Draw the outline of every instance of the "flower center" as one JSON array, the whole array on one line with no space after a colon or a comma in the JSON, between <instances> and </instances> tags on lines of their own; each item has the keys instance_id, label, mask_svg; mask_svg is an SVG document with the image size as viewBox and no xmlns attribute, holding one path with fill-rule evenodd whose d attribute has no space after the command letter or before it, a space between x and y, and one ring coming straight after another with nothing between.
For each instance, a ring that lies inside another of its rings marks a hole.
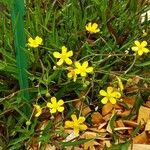
<instances>
[{"instance_id":1,"label":"flower center","mask_svg":"<svg viewBox=\"0 0 150 150\"><path fill-rule=\"evenodd\" d=\"M67 58L67 54L66 53L62 53L61 56L61 58L65 60Z\"/></svg>"},{"instance_id":2,"label":"flower center","mask_svg":"<svg viewBox=\"0 0 150 150\"><path fill-rule=\"evenodd\" d=\"M82 67L80 69L81 74L82 73L86 72L86 69Z\"/></svg>"}]
</instances>

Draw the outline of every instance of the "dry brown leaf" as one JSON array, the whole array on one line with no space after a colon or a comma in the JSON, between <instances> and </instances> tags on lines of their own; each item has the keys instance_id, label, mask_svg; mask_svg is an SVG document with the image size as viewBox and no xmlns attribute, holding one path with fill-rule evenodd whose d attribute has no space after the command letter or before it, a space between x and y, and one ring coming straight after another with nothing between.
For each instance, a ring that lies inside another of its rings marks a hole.
<instances>
[{"instance_id":1,"label":"dry brown leaf","mask_svg":"<svg viewBox=\"0 0 150 150\"><path fill-rule=\"evenodd\" d=\"M45 150L56 150L56 147L49 144L47 144Z\"/></svg>"},{"instance_id":2,"label":"dry brown leaf","mask_svg":"<svg viewBox=\"0 0 150 150\"><path fill-rule=\"evenodd\" d=\"M84 106L81 113L82 113L83 117L84 116L90 113L91 111L90 107L86 105L84 105Z\"/></svg>"},{"instance_id":3,"label":"dry brown leaf","mask_svg":"<svg viewBox=\"0 0 150 150\"><path fill-rule=\"evenodd\" d=\"M112 115L112 113L110 113L105 116L103 118L106 122L109 121Z\"/></svg>"},{"instance_id":4,"label":"dry brown leaf","mask_svg":"<svg viewBox=\"0 0 150 150\"><path fill-rule=\"evenodd\" d=\"M99 125L99 124L104 122L102 115L98 112L94 112L93 114L92 112L91 119L92 123L98 125Z\"/></svg>"},{"instance_id":5,"label":"dry brown leaf","mask_svg":"<svg viewBox=\"0 0 150 150\"><path fill-rule=\"evenodd\" d=\"M109 103L105 104L102 108L102 115L104 116L111 112L113 108L113 104Z\"/></svg>"},{"instance_id":6,"label":"dry brown leaf","mask_svg":"<svg viewBox=\"0 0 150 150\"><path fill-rule=\"evenodd\" d=\"M83 101L76 101L74 102L74 106L79 110L81 109L81 106L82 106L82 110L81 113L84 116L91 112L91 111L90 107L84 103L83 103ZM83 103L83 104L82 103ZM83 105L83 106L82 105Z\"/></svg>"},{"instance_id":7,"label":"dry brown leaf","mask_svg":"<svg viewBox=\"0 0 150 150\"><path fill-rule=\"evenodd\" d=\"M130 115L131 110L125 110L124 112L118 113L117 114L122 117L125 117Z\"/></svg>"},{"instance_id":8,"label":"dry brown leaf","mask_svg":"<svg viewBox=\"0 0 150 150\"><path fill-rule=\"evenodd\" d=\"M136 144L147 144L148 140L148 138L145 131L143 132L134 138L133 139L133 143Z\"/></svg>"},{"instance_id":9,"label":"dry brown leaf","mask_svg":"<svg viewBox=\"0 0 150 150\"><path fill-rule=\"evenodd\" d=\"M145 106L150 108L150 100L148 100L145 105Z\"/></svg>"},{"instance_id":10,"label":"dry brown leaf","mask_svg":"<svg viewBox=\"0 0 150 150\"><path fill-rule=\"evenodd\" d=\"M146 124L145 129L145 131L150 131L150 119L149 119Z\"/></svg>"},{"instance_id":11,"label":"dry brown leaf","mask_svg":"<svg viewBox=\"0 0 150 150\"><path fill-rule=\"evenodd\" d=\"M135 97L124 97L122 98L124 102L128 105L129 108L133 108L135 104L135 99L136 101Z\"/></svg>"},{"instance_id":12,"label":"dry brown leaf","mask_svg":"<svg viewBox=\"0 0 150 150\"><path fill-rule=\"evenodd\" d=\"M135 150L150 150L150 145L140 144L133 144L132 146L130 145L128 149L128 150L132 150L130 149Z\"/></svg>"},{"instance_id":13,"label":"dry brown leaf","mask_svg":"<svg viewBox=\"0 0 150 150\"><path fill-rule=\"evenodd\" d=\"M141 125L145 124L150 118L150 108L142 106L141 106L139 110L138 118L137 122L140 123L141 123Z\"/></svg>"},{"instance_id":14,"label":"dry brown leaf","mask_svg":"<svg viewBox=\"0 0 150 150\"><path fill-rule=\"evenodd\" d=\"M99 130L103 128L107 123L108 122L103 122L105 123L100 124L98 128Z\"/></svg>"},{"instance_id":15,"label":"dry brown leaf","mask_svg":"<svg viewBox=\"0 0 150 150\"><path fill-rule=\"evenodd\" d=\"M138 125L139 124L133 121L127 120L123 120L123 123L128 126L131 127L137 127Z\"/></svg>"},{"instance_id":16,"label":"dry brown leaf","mask_svg":"<svg viewBox=\"0 0 150 150\"><path fill-rule=\"evenodd\" d=\"M115 123L117 128L118 127L124 127L124 124L122 120L120 119L119 121L118 119Z\"/></svg>"},{"instance_id":17,"label":"dry brown leaf","mask_svg":"<svg viewBox=\"0 0 150 150\"><path fill-rule=\"evenodd\" d=\"M99 143L94 140L95 138L96 140L97 134L93 132L85 132L82 136L83 138L88 139L94 139L92 140L91 140L83 144L84 150L96 150L95 147L97 145L101 145Z\"/></svg>"},{"instance_id":18,"label":"dry brown leaf","mask_svg":"<svg viewBox=\"0 0 150 150\"><path fill-rule=\"evenodd\" d=\"M114 128L115 131L128 130L132 130L134 128L130 127L117 127L119 128Z\"/></svg>"}]
</instances>

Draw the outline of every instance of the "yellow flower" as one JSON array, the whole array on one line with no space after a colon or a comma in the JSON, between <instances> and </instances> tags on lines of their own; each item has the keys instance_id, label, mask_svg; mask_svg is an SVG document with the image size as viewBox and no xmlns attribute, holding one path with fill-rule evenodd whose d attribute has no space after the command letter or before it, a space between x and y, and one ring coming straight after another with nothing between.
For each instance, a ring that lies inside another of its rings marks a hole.
<instances>
[{"instance_id":1,"label":"yellow flower","mask_svg":"<svg viewBox=\"0 0 150 150\"><path fill-rule=\"evenodd\" d=\"M58 111L59 112L63 112L64 110L64 106L61 106L65 103L64 102L61 98L57 103L57 99L54 97L51 98L51 104L49 101L47 104L48 109L49 108L51 113L56 113Z\"/></svg>"},{"instance_id":2,"label":"yellow flower","mask_svg":"<svg viewBox=\"0 0 150 150\"><path fill-rule=\"evenodd\" d=\"M42 108L37 104L35 104L34 107L36 112L35 117L39 117L42 113Z\"/></svg>"},{"instance_id":3,"label":"yellow flower","mask_svg":"<svg viewBox=\"0 0 150 150\"><path fill-rule=\"evenodd\" d=\"M140 57L143 53L148 53L149 51L149 49L144 47L148 46L147 45L147 43L148 42L144 41L140 43L139 41L136 41L134 42L136 46L133 46L132 48L133 52L134 50L136 54L137 52Z\"/></svg>"},{"instance_id":4,"label":"yellow flower","mask_svg":"<svg viewBox=\"0 0 150 150\"><path fill-rule=\"evenodd\" d=\"M72 61L69 57L73 56L73 51L68 51L67 53L67 48L64 46L62 46L62 53L56 52L53 53L53 56L56 58L60 58L58 62L57 63L58 66L62 65L64 62L64 60L66 64L71 65L72 63Z\"/></svg>"},{"instance_id":5,"label":"yellow flower","mask_svg":"<svg viewBox=\"0 0 150 150\"><path fill-rule=\"evenodd\" d=\"M67 68L70 72L67 74L68 78L73 78L74 83L75 82L77 78L77 76L76 69L72 68L73 67L69 67Z\"/></svg>"},{"instance_id":6,"label":"yellow flower","mask_svg":"<svg viewBox=\"0 0 150 150\"><path fill-rule=\"evenodd\" d=\"M83 131L87 129L87 127L84 123L85 119L85 117L79 117L77 120L77 116L74 114L72 115L71 116L71 117L73 121L66 121L65 123L65 127L68 128L73 128L74 129L74 133L77 135L78 135L80 130Z\"/></svg>"},{"instance_id":7,"label":"yellow flower","mask_svg":"<svg viewBox=\"0 0 150 150\"><path fill-rule=\"evenodd\" d=\"M43 42L42 37L41 39L38 35L37 37L36 35L35 40L30 37L28 40L29 43L27 44L31 47L34 47L35 48L42 44L42 40Z\"/></svg>"},{"instance_id":8,"label":"yellow flower","mask_svg":"<svg viewBox=\"0 0 150 150\"><path fill-rule=\"evenodd\" d=\"M95 33L99 32L101 30L98 28L98 24L97 23L93 23L93 25L90 21L86 26L86 30L90 33L92 34Z\"/></svg>"},{"instance_id":9,"label":"yellow flower","mask_svg":"<svg viewBox=\"0 0 150 150\"><path fill-rule=\"evenodd\" d=\"M79 62L75 62L75 66L77 69L76 68L76 73L81 75L82 77L86 77L87 73L92 73L93 71L93 67L88 67L88 62L87 61L83 62L82 66Z\"/></svg>"},{"instance_id":10,"label":"yellow flower","mask_svg":"<svg viewBox=\"0 0 150 150\"><path fill-rule=\"evenodd\" d=\"M108 87L107 90L107 92L103 90L100 90L99 94L103 96L106 96L100 101L104 104L105 104L109 101L113 104L115 104L117 100L117 99L121 97L121 94L117 91L115 91L113 87Z\"/></svg>"}]
</instances>

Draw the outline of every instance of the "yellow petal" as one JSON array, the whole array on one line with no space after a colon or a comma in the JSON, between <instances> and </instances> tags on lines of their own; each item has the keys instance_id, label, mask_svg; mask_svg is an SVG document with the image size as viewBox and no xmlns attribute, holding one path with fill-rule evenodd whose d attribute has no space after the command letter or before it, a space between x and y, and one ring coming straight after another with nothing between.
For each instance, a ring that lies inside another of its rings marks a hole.
<instances>
[{"instance_id":1,"label":"yellow petal","mask_svg":"<svg viewBox=\"0 0 150 150\"><path fill-rule=\"evenodd\" d=\"M140 57L143 53L143 51L142 50L138 50L138 54Z\"/></svg>"},{"instance_id":2,"label":"yellow petal","mask_svg":"<svg viewBox=\"0 0 150 150\"><path fill-rule=\"evenodd\" d=\"M149 49L145 48L141 49L144 51L142 52L148 53L149 51Z\"/></svg>"},{"instance_id":3,"label":"yellow petal","mask_svg":"<svg viewBox=\"0 0 150 150\"><path fill-rule=\"evenodd\" d=\"M109 98L109 99L112 104L116 104L116 99L112 97Z\"/></svg>"},{"instance_id":4,"label":"yellow petal","mask_svg":"<svg viewBox=\"0 0 150 150\"><path fill-rule=\"evenodd\" d=\"M133 46L131 49L134 51L138 51L139 48L137 46Z\"/></svg>"},{"instance_id":5,"label":"yellow petal","mask_svg":"<svg viewBox=\"0 0 150 150\"><path fill-rule=\"evenodd\" d=\"M92 73L93 71L93 67L88 67L86 70L87 73Z\"/></svg>"},{"instance_id":6,"label":"yellow petal","mask_svg":"<svg viewBox=\"0 0 150 150\"><path fill-rule=\"evenodd\" d=\"M96 29L94 33L96 33L100 31L100 29Z\"/></svg>"},{"instance_id":7,"label":"yellow petal","mask_svg":"<svg viewBox=\"0 0 150 150\"><path fill-rule=\"evenodd\" d=\"M70 72L67 74L68 78L72 78L72 76L73 76L71 72Z\"/></svg>"},{"instance_id":8,"label":"yellow petal","mask_svg":"<svg viewBox=\"0 0 150 150\"><path fill-rule=\"evenodd\" d=\"M107 93L110 94L113 92L113 87L107 87Z\"/></svg>"},{"instance_id":9,"label":"yellow petal","mask_svg":"<svg viewBox=\"0 0 150 150\"><path fill-rule=\"evenodd\" d=\"M64 104L64 102L61 98L61 100L59 100L57 104L60 106Z\"/></svg>"},{"instance_id":10,"label":"yellow petal","mask_svg":"<svg viewBox=\"0 0 150 150\"><path fill-rule=\"evenodd\" d=\"M67 50L68 49L64 46L62 46L62 54L66 54Z\"/></svg>"},{"instance_id":11,"label":"yellow petal","mask_svg":"<svg viewBox=\"0 0 150 150\"><path fill-rule=\"evenodd\" d=\"M147 46L147 42L145 41L144 40L141 44L142 48L143 47Z\"/></svg>"},{"instance_id":12,"label":"yellow petal","mask_svg":"<svg viewBox=\"0 0 150 150\"><path fill-rule=\"evenodd\" d=\"M72 60L68 58L65 59L66 64L71 65L72 64Z\"/></svg>"},{"instance_id":13,"label":"yellow petal","mask_svg":"<svg viewBox=\"0 0 150 150\"><path fill-rule=\"evenodd\" d=\"M73 51L69 51L68 53L67 51L67 57L69 57L73 56Z\"/></svg>"},{"instance_id":14,"label":"yellow petal","mask_svg":"<svg viewBox=\"0 0 150 150\"><path fill-rule=\"evenodd\" d=\"M64 111L64 107L59 107L57 108L58 112L63 112Z\"/></svg>"},{"instance_id":15,"label":"yellow petal","mask_svg":"<svg viewBox=\"0 0 150 150\"><path fill-rule=\"evenodd\" d=\"M78 122L79 124L84 122L85 121L85 117L79 117Z\"/></svg>"},{"instance_id":16,"label":"yellow petal","mask_svg":"<svg viewBox=\"0 0 150 150\"><path fill-rule=\"evenodd\" d=\"M87 130L87 126L83 124L81 125L79 125L80 130L82 131Z\"/></svg>"},{"instance_id":17,"label":"yellow petal","mask_svg":"<svg viewBox=\"0 0 150 150\"><path fill-rule=\"evenodd\" d=\"M60 59L57 63L58 66L61 66L63 64L64 60L62 59Z\"/></svg>"},{"instance_id":18,"label":"yellow petal","mask_svg":"<svg viewBox=\"0 0 150 150\"><path fill-rule=\"evenodd\" d=\"M53 108L53 104L49 102L47 104L48 109L49 108Z\"/></svg>"},{"instance_id":19,"label":"yellow petal","mask_svg":"<svg viewBox=\"0 0 150 150\"><path fill-rule=\"evenodd\" d=\"M77 77L76 73L73 78L74 83L75 82L77 78Z\"/></svg>"},{"instance_id":20,"label":"yellow petal","mask_svg":"<svg viewBox=\"0 0 150 150\"><path fill-rule=\"evenodd\" d=\"M36 113L35 116L35 117L39 117L41 115L41 111L40 111Z\"/></svg>"},{"instance_id":21,"label":"yellow petal","mask_svg":"<svg viewBox=\"0 0 150 150\"><path fill-rule=\"evenodd\" d=\"M54 52L53 55L55 58L60 58L61 56L62 55L58 52Z\"/></svg>"},{"instance_id":22,"label":"yellow petal","mask_svg":"<svg viewBox=\"0 0 150 150\"><path fill-rule=\"evenodd\" d=\"M104 90L100 90L99 94L103 96L107 96L107 94Z\"/></svg>"},{"instance_id":23,"label":"yellow petal","mask_svg":"<svg viewBox=\"0 0 150 150\"><path fill-rule=\"evenodd\" d=\"M42 44L42 40L43 42L42 38L41 38L38 36L36 36L35 40L39 45Z\"/></svg>"},{"instance_id":24,"label":"yellow petal","mask_svg":"<svg viewBox=\"0 0 150 150\"><path fill-rule=\"evenodd\" d=\"M53 105L57 103L57 100L54 96L53 98L52 96L51 101Z\"/></svg>"},{"instance_id":25,"label":"yellow petal","mask_svg":"<svg viewBox=\"0 0 150 150\"><path fill-rule=\"evenodd\" d=\"M121 94L118 92L113 92L111 95L112 97L119 98L121 97Z\"/></svg>"},{"instance_id":26,"label":"yellow petal","mask_svg":"<svg viewBox=\"0 0 150 150\"><path fill-rule=\"evenodd\" d=\"M71 121L66 121L65 123L65 127L69 128L73 127L74 123Z\"/></svg>"},{"instance_id":27,"label":"yellow petal","mask_svg":"<svg viewBox=\"0 0 150 150\"><path fill-rule=\"evenodd\" d=\"M79 134L79 128L74 128L74 134L77 135Z\"/></svg>"},{"instance_id":28,"label":"yellow petal","mask_svg":"<svg viewBox=\"0 0 150 150\"><path fill-rule=\"evenodd\" d=\"M97 29L98 25L97 23L93 23L92 27L94 28L92 29Z\"/></svg>"},{"instance_id":29,"label":"yellow petal","mask_svg":"<svg viewBox=\"0 0 150 150\"><path fill-rule=\"evenodd\" d=\"M75 67L79 69L80 67L81 69L81 64L79 62L75 62Z\"/></svg>"},{"instance_id":30,"label":"yellow petal","mask_svg":"<svg viewBox=\"0 0 150 150\"><path fill-rule=\"evenodd\" d=\"M87 68L88 66L88 62L86 60L82 65L82 67Z\"/></svg>"},{"instance_id":31,"label":"yellow petal","mask_svg":"<svg viewBox=\"0 0 150 150\"><path fill-rule=\"evenodd\" d=\"M86 75L86 72L81 72L81 76L83 77L86 77L87 73Z\"/></svg>"},{"instance_id":32,"label":"yellow petal","mask_svg":"<svg viewBox=\"0 0 150 150\"><path fill-rule=\"evenodd\" d=\"M72 120L75 122L77 122L77 118L75 114L74 114L72 115L71 116Z\"/></svg>"},{"instance_id":33,"label":"yellow petal","mask_svg":"<svg viewBox=\"0 0 150 150\"><path fill-rule=\"evenodd\" d=\"M56 113L57 110L54 108L49 110L51 111L49 112L53 113Z\"/></svg>"},{"instance_id":34,"label":"yellow petal","mask_svg":"<svg viewBox=\"0 0 150 150\"><path fill-rule=\"evenodd\" d=\"M101 101L102 104L106 104L108 102L108 98L106 97L104 97Z\"/></svg>"},{"instance_id":35,"label":"yellow petal","mask_svg":"<svg viewBox=\"0 0 150 150\"><path fill-rule=\"evenodd\" d=\"M138 41L133 42L135 43L135 45L139 47L140 46L140 42Z\"/></svg>"},{"instance_id":36,"label":"yellow petal","mask_svg":"<svg viewBox=\"0 0 150 150\"><path fill-rule=\"evenodd\" d=\"M75 73L78 74L80 74L80 70L79 69L75 69Z\"/></svg>"},{"instance_id":37,"label":"yellow petal","mask_svg":"<svg viewBox=\"0 0 150 150\"><path fill-rule=\"evenodd\" d=\"M28 40L29 43L32 43L34 40L30 37Z\"/></svg>"}]
</instances>

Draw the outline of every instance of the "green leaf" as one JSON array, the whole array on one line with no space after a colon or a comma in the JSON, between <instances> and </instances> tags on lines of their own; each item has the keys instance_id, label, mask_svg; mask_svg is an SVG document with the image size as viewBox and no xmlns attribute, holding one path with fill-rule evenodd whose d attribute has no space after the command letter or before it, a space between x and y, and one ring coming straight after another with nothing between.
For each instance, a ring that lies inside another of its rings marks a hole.
<instances>
[{"instance_id":1,"label":"green leaf","mask_svg":"<svg viewBox=\"0 0 150 150\"><path fill-rule=\"evenodd\" d=\"M143 101L143 100L140 93L136 96L135 108L134 106L136 112L138 112L141 105L142 105Z\"/></svg>"},{"instance_id":2,"label":"green leaf","mask_svg":"<svg viewBox=\"0 0 150 150\"><path fill-rule=\"evenodd\" d=\"M150 61L146 61L148 62L137 64L134 65L140 67L149 66L150 65Z\"/></svg>"},{"instance_id":3,"label":"green leaf","mask_svg":"<svg viewBox=\"0 0 150 150\"><path fill-rule=\"evenodd\" d=\"M74 142L68 141L70 142L60 142L61 146L64 147L71 146L75 146L83 144L93 139L81 139L83 140L79 140Z\"/></svg>"},{"instance_id":4,"label":"green leaf","mask_svg":"<svg viewBox=\"0 0 150 150\"><path fill-rule=\"evenodd\" d=\"M128 142L121 144L113 145L110 147L106 147L105 150L128 150L128 148L130 144L130 142Z\"/></svg>"}]
</instances>

